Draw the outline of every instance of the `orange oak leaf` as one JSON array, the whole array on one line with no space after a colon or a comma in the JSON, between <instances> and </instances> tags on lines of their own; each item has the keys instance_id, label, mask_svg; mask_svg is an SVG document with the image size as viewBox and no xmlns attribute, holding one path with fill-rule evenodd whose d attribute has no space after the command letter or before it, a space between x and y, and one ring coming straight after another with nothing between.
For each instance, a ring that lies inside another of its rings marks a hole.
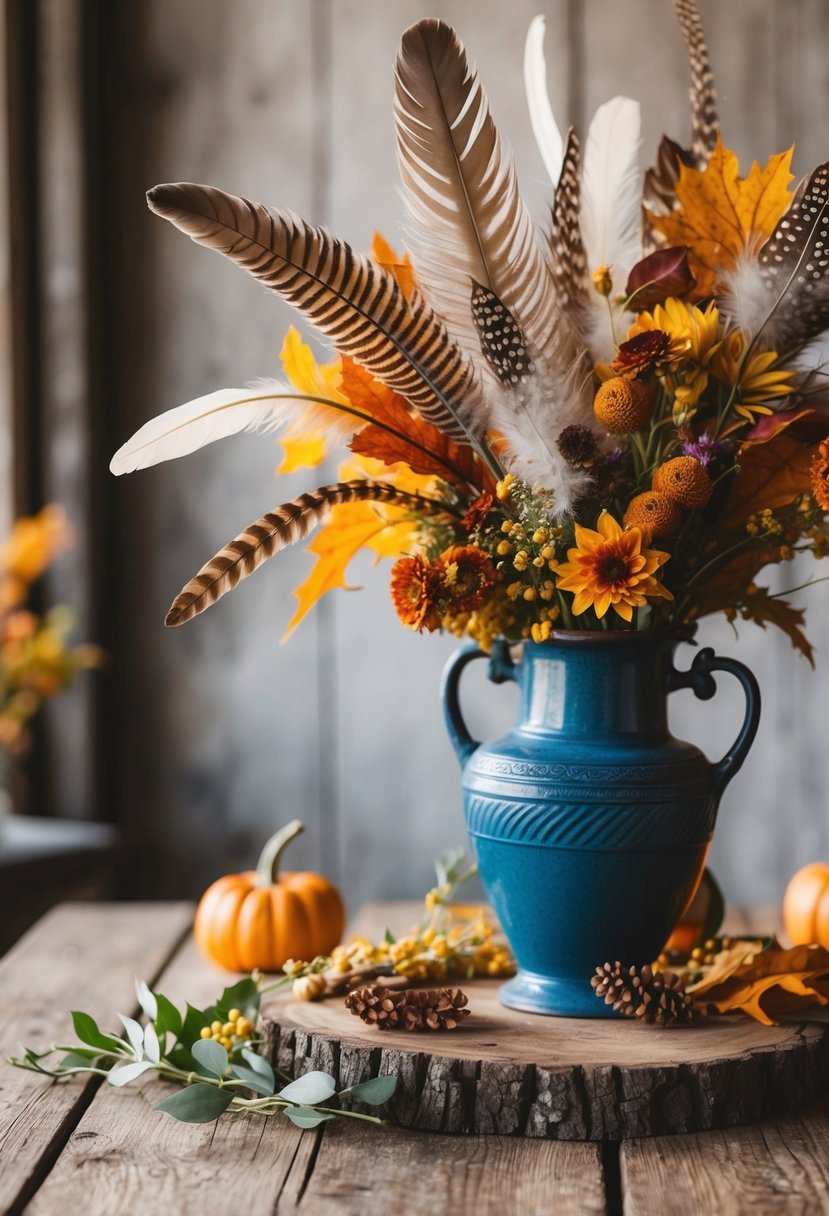
<instances>
[{"instance_id":1,"label":"orange oak leaf","mask_svg":"<svg viewBox=\"0 0 829 1216\"><path fill-rule=\"evenodd\" d=\"M692 294L696 299L714 294L723 272L733 269L737 259L744 250L755 247L769 238L791 202L789 187L793 179L790 169L793 148L770 157L765 167L754 162L745 178L740 178L738 158L719 139L705 169L698 170L682 164L675 191L680 206L664 217L647 212L649 222L672 246L685 245L690 248L689 260L697 282Z\"/></svg>"},{"instance_id":2,"label":"orange oak leaf","mask_svg":"<svg viewBox=\"0 0 829 1216\"><path fill-rule=\"evenodd\" d=\"M403 461L415 472L439 477L460 487L472 486L478 489L491 489L491 476L476 458L472 449L456 443L432 425L411 412L401 396L385 386L348 358L343 358L341 390L353 406L398 432L394 434L371 423L353 437L349 446L354 453L380 460L387 466Z\"/></svg>"},{"instance_id":3,"label":"orange oak leaf","mask_svg":"<svg viewBox=\"0 0 829 1216\"><path fill-rule=\"evenodd\" d=\"M314 555L316 560L310 574L294 592L298 606L281 640L285 642L319 599L333 588L356 590L346 579L347 567L361 548L371 548L375 553L375 562L384 557L397 557L411 549L416 542L415 526L403 508L386 506L368 501L340 504L333 507L327 521L318 531L306 551Z\"/></svg>"},{"instance_id":4,"label":"orange oak leaf","mask_svg":"<svg viewBox=\"0 0 829 1216\"><path fill-rule=\"evenodd\" d=\"M735 479L722 522L722 527L735 527L745 523L750 515L768 508L774 510L789 504L810 488L809 468L814 451L813 446L799 442L784 431L768 442L755 444L742 451L739 458L740 470Z\"/></svg>"},{"instance_id":5,"label":"orange oak leaf","mask_svg":"<svg viewBox=\"0 0 829 1216\"><path fill-rule=\"evenodd\" d=\"M695 1001L711 1005L720 1013L740 1011L767 1025L773 1025L781 1017L789 1018L801 1013L807 1021L811 1009L829 1004L829 952L817 945L802 945L786 950L775 941L761 950L756 942L736 942L735 947L719 956L708 974L687 989Z\"/></svg>"},{"instance_id":6,"label":"orange oak leaf","mask_svg":"<svg viewBox=\"0 0 829 1216\"><path fill-rule=\"evenodd\" d=\"M372 242L371 255L378 264L391 272L404 295L408 299L411 295L415 285L413 268L408 254L399 255L379 232L375 232Z\"/></svg>"}]
</instances>

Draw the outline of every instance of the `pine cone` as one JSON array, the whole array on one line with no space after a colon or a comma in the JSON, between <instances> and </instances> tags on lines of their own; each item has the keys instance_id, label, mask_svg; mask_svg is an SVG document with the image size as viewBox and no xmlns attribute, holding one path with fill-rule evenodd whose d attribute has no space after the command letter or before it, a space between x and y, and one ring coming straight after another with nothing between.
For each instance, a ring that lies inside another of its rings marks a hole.
<instances>
[{"instance_id":1,"label":"pine cone","mask_svg":"<svg viewBox=\"0 0 829 1216\"><path fill-rule=\"evenodd\" d=\"M469 1014L467 997L461 990L443 989L395 991L381 985L358 988L345 998L345 1007L368 1024L376 1025L378 1029L427 1030L452 1030Z\"/></svg>"},{"instance_id":2,"label":"pine cone","mask_svg":"<svg viewBox=\"0 0 829 1216\"><path fill-rule=\"evenodd\" d=\"M685 990L684 980L672 973L653 970L650 965L625 967L618 961L614 964L606 963L596 969L596 973L591 979L591 984L597 997L603 997L606 1004L627 1017L636 1016L648 1023L666 1026L673 1024L688 1024L704 1014Z\"/></svg>"}]
</instances>

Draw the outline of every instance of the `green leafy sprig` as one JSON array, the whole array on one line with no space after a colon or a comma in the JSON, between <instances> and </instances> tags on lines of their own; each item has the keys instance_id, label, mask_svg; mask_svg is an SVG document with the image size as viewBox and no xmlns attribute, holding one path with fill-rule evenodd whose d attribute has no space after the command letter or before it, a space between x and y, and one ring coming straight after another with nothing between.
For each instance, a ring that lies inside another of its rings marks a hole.
<instances>
[{"instance_id":1,"label":"green leafy sprig","mask_svg":"<svg viewBox=\"0 0 829 1216\"><path fill-rule=\"evenodd\" d=\"M98 1076L119 1088L149 1073L182 1086L154 1107L183 1122L202 1123L213 1121L226 1111L248 1111L265 1116L283 1114L301 1129L312 1128L341 1116L381 1125L385 1120L339 1106L340 1100L347 1097L369 1106L382 1106L393 1096L398 1082L396 1076L382 1075L337 1092L335 1078L317 1070L293 1079L276 1069L255 1048L263 1042L252 1035L228 1035L229 1048L209 1035L215 1023L227 1024L230 1012L241 1012L255 1026L262 990L254 977L245 977L225 990L213 1005L201 1010L188 1003L183 1014L164 994L152 992L144 982L136 982L136 995L147 1020L143 1025L131 1016L119 1015L125 1032L119 1036L103 1032L89 1014L77 1011L71 1014L78 1044L53 1046L43 1053L24 1047L21 1056L10 1058L9 1063L62 1081L79 1074Z\"/></svg>"}]
</instances>

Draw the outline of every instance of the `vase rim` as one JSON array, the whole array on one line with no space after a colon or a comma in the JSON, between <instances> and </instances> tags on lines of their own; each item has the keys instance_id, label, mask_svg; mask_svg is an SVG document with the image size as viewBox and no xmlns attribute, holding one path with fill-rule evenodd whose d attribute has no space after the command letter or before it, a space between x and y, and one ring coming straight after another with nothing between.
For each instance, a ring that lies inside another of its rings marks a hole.
<instances>
[{"instance_id":1,"label":"vase rim","mask_svg":"<svg viewBox=\"0 0 829 1216\"><path fill-rule=\"evenodd\" d=\"M643 630L571 630L565 629L553 630L546 642L532 644L542 647L551 643L571 643L577 645L621 645L635 643L643 644L652 643L671 643L689 642L693 640L697 631L696 625L692 624L669 629Z\"/></svg>"}]
</instances>

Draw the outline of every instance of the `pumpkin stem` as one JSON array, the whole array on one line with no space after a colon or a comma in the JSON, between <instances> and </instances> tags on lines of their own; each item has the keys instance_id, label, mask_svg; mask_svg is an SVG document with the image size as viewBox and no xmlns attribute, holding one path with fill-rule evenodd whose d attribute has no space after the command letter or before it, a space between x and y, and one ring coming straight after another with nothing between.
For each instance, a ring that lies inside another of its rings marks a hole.
<instances>
[{"instance_id":1,"label":"pumpkin stem","mask_svg":"<svg viewBox=\"0 0 829 1216\"><path fill-rule=\"evenodd\" d=\"M304 824L296 818L275 833L264 845L257 864L255 884L257 888L265 888L277 882L277 869L281 853L294 838L304 831Z\"/></svg>"}]
</instances>

